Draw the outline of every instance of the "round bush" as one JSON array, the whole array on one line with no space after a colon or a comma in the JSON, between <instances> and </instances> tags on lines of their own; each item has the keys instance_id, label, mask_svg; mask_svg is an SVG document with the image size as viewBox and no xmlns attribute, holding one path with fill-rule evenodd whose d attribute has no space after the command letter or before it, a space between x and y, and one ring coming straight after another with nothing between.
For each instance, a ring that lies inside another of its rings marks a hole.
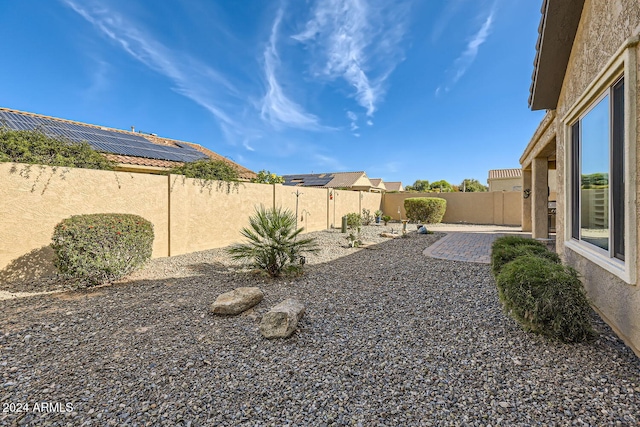
<instances>
[{"instance_id":1,"label":"round bush","mask_svg":"<svg viewBox=\"0 0 640 427\"><path fill-rule=\"evenodd\" d=\"M446 210L446 200L441 198L427 197L415 197L413 198L408 198L404 200L404 206L407 218L411 220L426 224L440 223L442 220Z\"/></svg>"},{"instance_id":2,"label":"round bush","mask_svg":"<svg viewBox=\"0 0 640 427\"><path fill-rule=\"evenodd\" d=\"M55 227L51 245L55 254L54 264L61 274L77 280L79 285L92 286L115 280L124 276L151 258L154 235L152 223L139 216L128 214L92 214L73 216L64 220Z\"/></svg>"},{"instance_id":3,"label":"round bush","mask_svg":"<svg viewBox=\"0 0 640 427\"><path fill-rule=\"evenodd\" d=\"M557 264L560 263L560 257L554 252L548 250L544 244L531 239L523 239L529 242L517 242L509 244L504 244L500 243L492 245L491 261L491 265L494 276L499 274L504 265L524 255L530 255L545 259Z\"/></svg>"},{"instance_id":4,"label":"round bush","mask_svg":"<svg viewBox=\"0 0 640 427\"><path fill-rule=\"evenodd\" d=\"M581 342L595 337L590 321L591 309L582 285L574 269L531 255L524 255L506 264L496 278L500 299L506 311L526 330L566 342Z\"/></svg>"}]
</instances>

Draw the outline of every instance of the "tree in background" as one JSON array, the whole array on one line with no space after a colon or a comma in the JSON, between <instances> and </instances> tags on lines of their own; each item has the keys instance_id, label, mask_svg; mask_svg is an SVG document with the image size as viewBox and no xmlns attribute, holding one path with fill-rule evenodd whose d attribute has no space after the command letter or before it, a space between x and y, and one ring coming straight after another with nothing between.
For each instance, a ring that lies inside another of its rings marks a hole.
<instances>
[{"instance_id":1,"label":"tree in background","mask_svg":"<svg viewBox=\"0 0 640 427\"><path fill-rule=\"evenodd\" d=\"M429 192L430 190L429 181L427 180L417 180L412 184L414 185L409 185L405 186L405 191L410 192Z\"/></svg>"},{"instance_id":2,"label":"tree in background","mask_svg":"<svg viewBox=\"0 0 640 427\"><path fill-rule=\"evenodd\" d=\"M285 181L284 177L275 174L263 169L257 173L257 176L250 181L256 183L275 184L284 183Z\"/></svg>"},{"instance_id":3,"label":"tree in background","mask_svg":"<svg viewBox=\"0 0 640 427\"><path fill-rule=\"evenodd\" d=\"M488 191L488 187L479 182L477 179L464 179L458 187L459 191L470 192L484 192Z\"/></svg>"},{"instance_id":4,"label":"tree in background","mask_svg":"<svg viewBox=\"0 0 640 427\"><path fill-rule=\"evenodd\" d=\"M453 186L448 182L445 180L440 180L432 183L431 182L430 188L432 192L453 192L454 190Z\"/></svg>"}]
</instances>

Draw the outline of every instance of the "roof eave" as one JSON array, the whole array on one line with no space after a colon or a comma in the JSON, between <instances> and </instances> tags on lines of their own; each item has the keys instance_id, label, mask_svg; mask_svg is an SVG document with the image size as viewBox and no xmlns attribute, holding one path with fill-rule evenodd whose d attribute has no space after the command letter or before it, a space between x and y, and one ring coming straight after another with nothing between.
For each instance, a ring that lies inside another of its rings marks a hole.
<instances>
[{"instance_id":1,"label":"roof eave","mask_svg":"<svg viewBox=\"0 0 640 427\"><path fill-rule=\"evenodd\" d=\"M534 70L530 89L529 106L532 110L556 109L572 48L584 6L584 0L544 0L542 7L542 15L539 30L539 35L536 47L536 56L534 62Z\"/></svg>"}]
</instances>

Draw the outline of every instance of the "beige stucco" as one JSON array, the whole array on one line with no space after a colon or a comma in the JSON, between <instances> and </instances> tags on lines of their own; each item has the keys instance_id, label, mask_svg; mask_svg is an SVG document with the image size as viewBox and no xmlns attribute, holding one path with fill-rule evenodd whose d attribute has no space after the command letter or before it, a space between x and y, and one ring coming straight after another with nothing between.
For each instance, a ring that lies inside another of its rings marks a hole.
<instances>
[{"instance_id":1,"label":"beige stucco","mask_svg":"<svg viewBox=\"0 0 640 427\"><path fill-rule=\"evenodd\" d=\"M640 291L635 274L639 259L637 222L639 213L637 203L640 186L638 179L638 136L637 131L640 127L639 117L635 112L640 110L640 100L637 95L638 77L636 58L639 52L636 38L640 32L640 3L636 0L618 0L606 1L586 0L570 56L556 110L548 112L521 158L523 169L530 168L535 159L549 147L552 140L556 159L557 207L556 230L556 242L557 250L564 260L579 271L588 294L595 308L626 342L640 355ZM569 164L567 149L570 143L568 127L578 114L590 105L623 71L625 78L626 96L625 103L627 146L632 148L625 152L630 178L626 182L628 187L626 227L630 234L627 239L626 268L633 267L623 274L614 273L614 268L571 241L567 218L569 201L567 168Z\"/></svg>"},{"instance_id":2,"label":"beige stucco","mask_svg":"<svg viewBox=\"0 0 640 427\"><path fill-rule=\"evenodd\" d=\"M296 212L296 190L298 193L298 226L304 228L304 233L328 229L327 218L328 212L327 208L328 189L322 188L300 187L284 186L279 184L274 186L275 195L274 198L276 206L280 206L289 210L294 213Z\"/></svg>"},{"instance_id":3,"label":"beige stucco","mask_svg":"<svg viewBox=\"0 0 640 427\"><path fill-rule=\"evenodd\" d=\"M488 179L489 192L502 191L520 191L522 188L522 177L510 177L508 178L496 178Z\"/></svg>"},{"instance_id":4,"label":"beige stucco","mask_svg":"<svg viewBox=\"0 0 640 427\"><path fill-rule=\"evenodd\" d=\"M153 246L153 257L168 256L167 176L162 176L70 168L58 168L12 163L0 163L0 268L0 280L22 277L27 278L52 270L51 261L52 253L49 246L55 225L64 219L76 214L109 213L127 213L140 215L154 224L155 239Z\"/></svg>"},{"instance_id":5,"label":"beige stucco","mask_svg":"<svg viewBox=\"0 0 640 427\"><path fill-rule=\"evenodd\" d=\"M521 201L522 193L518 192L473 192L465 193L454 192L450 193L385 193L383 200L383 213L397 220L401 219L397 209L400 209L402 219L406 219L406 213L404 207L404 199L412 197L439 197L447 200L447 206L443 222L450 223L488 224L503 225L520 225L522 216L521 209L522 205Z\"/></svg>"},{"instance_id":6,"label":"beige stucco","mask_svg":"<svg viewBox=\"0 0 640 427\"><path fill-rule=\"evenodd\" d=\"M273 187L267 184L241 183L229 187L227 183L216 181L207 182L197 179L191 179L176 175L170 175L171 186L170 193L170 231L171 239L170 256L208 249L222 247L238 241L240 237L239 231L249 224L249 218L258 207L262 206L269 208L273 206Z\"/></svg>"},{"instance_id":7,"label":"beige stucco","mask_svg":"<svg viewBox=\"0 0 640 427\"><path fill-rule=\"evenodd\" d=\"M114 172L69 168L59 168L7 163L0 163L0 231L0 280L34 277L53 272L52 253L49 247L54 226L63 219L75 214L102 213L131 213L139 215L154 223L155 237L152 257L162 257L227 246L242 240L240 230L249 224L249 218L260 205L267 207L279 206L295 213L296 195L298 190L298 227L304 227L304 232L327 229L332 223L335 204L336 224L340 228L342 216L350 212L361 213L363 207L373 212L381 207L381 194L374 193L250 183L244 182L236 184L185 178L178 175L164 176L124 172Z\"/></svg>"}]
</instances>

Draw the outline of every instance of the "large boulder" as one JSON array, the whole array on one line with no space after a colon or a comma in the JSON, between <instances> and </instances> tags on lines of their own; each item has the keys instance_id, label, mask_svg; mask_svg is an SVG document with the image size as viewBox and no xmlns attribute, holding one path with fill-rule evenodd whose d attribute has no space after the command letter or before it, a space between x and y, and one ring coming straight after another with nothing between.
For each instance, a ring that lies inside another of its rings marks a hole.
<instances>
[{"instance_id":1,"label":"large boulder","mask_svg":"<svg viewBox=\"0 0 640 427\"><path fill-rule=\"evenodd\" d=\"M239 314L259 303L263 299L264 295L262 291L257 287L241 287L219 295L215 301L211 306L211 311L213 314L228 315L234 315Z\"/></svg>"},{"instance_id":2,"label":"large boulder","mask_svg":"<svg viewBox=\"0 0 640 427\"><path fill-rule=\"evenodd\" d=\"M262 335L267 338L286 338L293 334L297 327L297 323L303 316L305 309L304 305L299 301L292 299L287 299L275 306L263 316L259 328Z\"/></svg>"}]
</instances>

